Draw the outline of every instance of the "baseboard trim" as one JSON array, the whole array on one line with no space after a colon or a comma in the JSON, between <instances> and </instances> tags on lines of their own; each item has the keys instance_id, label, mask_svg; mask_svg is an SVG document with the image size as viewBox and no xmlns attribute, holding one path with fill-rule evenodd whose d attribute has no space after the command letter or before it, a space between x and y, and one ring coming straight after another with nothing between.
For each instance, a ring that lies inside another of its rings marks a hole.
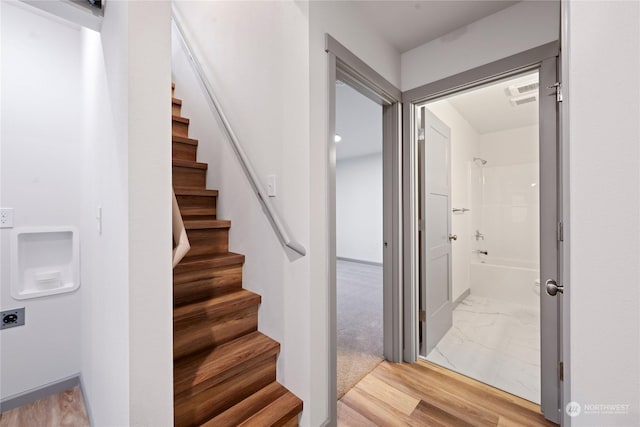
<instances>
[{"instance_id":1,"label":"baseboard trim","mask_svg":"<svg viewBox=\"0 0 640 427\"><path fill-rule=\"evenodd\" d=\"M370 265L379 266L383 266L383 263L368 261L355 259L344 257L336 257L337 260L352 262Z\"/></svg>"},{"instance_id":2,"label":"baseboard trim","mask_svg":"<svg viewBox=\"0 0 640 427\"><path fill-rule=\"evenodd\" d=\"M80 385L80 376L78 374L47 384L41 387L35 388L0 400L0 413L3 413L12 409L25 405L71 388Z\"/></svg>"},{"instance_id":3,"label":"baseboard trim","mask_svg":"<svg viewBox=\"0 0 640 427\"><path fill-rule=\"evenodd\" d=\"M464 299L470 295L470 288L468 288L453 302L452 306L452 310L456 308Z\"/></svg>"}]
</instances>

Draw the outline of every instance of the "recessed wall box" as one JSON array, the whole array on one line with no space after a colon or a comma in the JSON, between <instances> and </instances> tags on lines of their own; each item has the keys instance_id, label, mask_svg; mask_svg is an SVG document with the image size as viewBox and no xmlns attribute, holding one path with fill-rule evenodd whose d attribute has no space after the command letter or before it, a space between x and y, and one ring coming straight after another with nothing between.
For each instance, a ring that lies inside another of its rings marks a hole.
<instances>
[{"instance_id":1,"label":"recessed wall box","mask_svg":"<svg viewBox=\"0 0 640 427\"><path fill-rule=\"evenodd\" d=\"M20 227L12 230L11 247L11 296L16 299L27 299L74 291L79 288L79 238L77 229L73 227Z\"/></svg>"}]
</instances>

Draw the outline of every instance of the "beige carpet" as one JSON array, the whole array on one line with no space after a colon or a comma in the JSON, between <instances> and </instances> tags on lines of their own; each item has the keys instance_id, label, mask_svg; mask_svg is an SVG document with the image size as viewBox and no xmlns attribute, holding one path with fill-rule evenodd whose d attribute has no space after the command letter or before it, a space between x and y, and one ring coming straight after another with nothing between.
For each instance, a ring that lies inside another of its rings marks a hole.
<instances>
[{"instance_id":1,"label":"beige carpet","mask_svg":"<svg viewBox=\"0 0 640 427\"><path fill-rule=\"evenodd\" d=\"M382 286L383 282L382 267L360 263L337 260L337 394L339 399L383 360L383 319Z\"/></svg>"}]
</instances>

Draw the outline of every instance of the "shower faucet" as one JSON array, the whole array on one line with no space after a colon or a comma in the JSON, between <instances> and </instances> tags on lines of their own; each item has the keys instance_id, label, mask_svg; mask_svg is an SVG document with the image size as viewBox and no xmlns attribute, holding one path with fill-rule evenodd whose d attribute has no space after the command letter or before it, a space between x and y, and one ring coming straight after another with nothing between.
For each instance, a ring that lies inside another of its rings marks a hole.
<instances>
[{"instance_id":1,"label":"shower faucet","mask_svg":"<svg viewBox=\"0 0 640 427\"><path fill-rule=\"evenodd\" d=\"M474 236L476 240L476 241L483 240L484 240L484 234L480 233L479 229L478 231L477 229L476 232Z\"/></svg>"},{"instance_id":2,"label":"shower faucet","mask_svg":"<svg viewBox=\"0 0 640 427\"><path fill-rule=\"evenodd\" d=\"M478 250L473 251L478 254L487 255L488 255L488 251Z\"/></svg>"}]
</instances>

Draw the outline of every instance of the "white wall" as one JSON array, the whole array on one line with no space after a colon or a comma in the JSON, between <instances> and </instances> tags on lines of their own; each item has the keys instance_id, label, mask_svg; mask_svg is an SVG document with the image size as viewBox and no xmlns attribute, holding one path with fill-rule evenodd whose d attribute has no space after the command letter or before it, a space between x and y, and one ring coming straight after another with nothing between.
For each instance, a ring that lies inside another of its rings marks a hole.
<instances>
[{"instance_id":1,"label":"white wall","mask_svg":"<svg viewBox=\"0 0 640 427\"><path fill-rule=\"evenodd\" d=\"M428 105L428 109L431 111L451 129L451 207L472 209L471 178L471 171L473 167L473 158L478 156L479 135L460 113L445 99ZM453 297L454 301L471 287L470 269L472 244L474 230L472 226L472 219L476 212L474 208L470 212L459 214L452 214L452 233L458 235L458 240L453 243L452 261Z\"/></svg>"},{"instance_id":2,"label":"white wall","mask_svg":"<svg viewBox=\"0 0 640 427\"><path fill-rule=\"evenodd\" d=\"M29 6L5 1L0 3L2 52L1 101L1 190L0 206L14 208L14 226L80 226L82 160L81 95L81 37L77 27L47 16ZM0 306L1 310L26 307L26 326L0 331L0 398L6 398L80 373L81 296L85 284L76 292L26 300L14 300L10 293L9 245L11 229L2 229L0 233L1 241Z\"/></svg>"},{"instance_id":3,"label":"white wall","mask_svg":"<svg viewBox=\"0 0 640 427\"><path fill-rule=\"evenodd\" d=\"M383 220L383 164L382 153L338 160L336 164L336 227L337 247L336 252L339 257L382 264Z\"/></svg>"},{"instance_id":4,"label":"white wall","mask_svg":"<svg viewBox=\"0 0 640 427\"><path fill-rule=\"evenodd\" d=\"M173 425L171 232L170 65L170 8L168 2L156 2L152 11L144 2L110 2L106 8L101 35L85 29L83 33L85 125L83 227L86 237L83 247L83 275L87 291L83 300L83 353L82 370L84 390L94 425ZM96 214L98 206L102 206L102 233L98 233Z\"/></svg>"},{"instance_id":5,"label":"white wall","mask_svg":"<svg viewBox=\"0 0 640 427\"><path fill-rule=\"evenodd\" d=\"M128 2L128 61L128 125L129 252L130 384L130 424L136 426L173 426L173 306L171 188L172 177L171 172L171 1L154 1L152 9L146 1Z\"/></svg>"},{"instance_id":6,"label":"white wall","mask_svg":"<svg viewBox=\"0 0 640 427\"><path fill-rule=\"evenodd\" d=\"M308 161L311 193L310 198L310 240L311 268L309 278L312 304L308 315L313 321L311 327L311 361L313 368L311 375L312 394L311 425L321 425L329 416L328 392L330 381L328 367L330 354L327 344L329 340L329 308L328 245L329 215L328 208L329 153L333 148L333 135L328 135L329 112L327 80L328 56L325 52L325 33L328 33L393 84L399 85L399 54L385 41L370 28L350 2L309 2L310 117L310 144Z\"/></svg>"},{"instance_id":7,"label":"white wall","mask_svg":"<svg viewBox=\"0 0 640 427\"><path fill-rule=\"evenodd\" d=\"M570 198L570 283L565 283L570 301L570 368L571 400L582 404L583 413L570 420L573 426L640 426L640 270L640 130L638 119L640 112L640 4L636 2L570 2L567 22L568 44L564 46L568 91L563 106L568 118L570 169L569 176ZM628 414L585 414L585 404L630 404ZM607 90L594 90L594 82L606 82Z\"/></svg>"},{"instance_id":8,"label":"white wall","mask_svg":"<svg viewBox=\"0 0 640 427\"><path fill-rule=\"evenodd\" d=\"M559 13L559 1L523 1L512 6L402 54L401 62L402 78L402 90L407 90L504 58L558 39Z\"/></svg>"},{"instance_id":9,"label":"white wall","mask_svg":"<svg viewBox=\"0 0 640 427\"><path fill-rule=\"evenodd\" d=\"M539 147L538 125L481 134L479 142L479 156L488 162L477 170L482 182L476 182L473 191L479 193L480 198L474 209L474 226L473 230L477 229L485 235L485 239L474 243L473 248L487 250L492 260L511 260L519 265L526 265L532 268L539 268Z\"/></svg>"},{"instance_id":10,"label":"white wall","mask_svg":"<svg viewBox=\"0 0 640 427\"><path fill-rule=\"evenodd\" d=\"M260 329L282 343L277 378L304 400L305 408L301 422L302 426L322 424L329 416L328 385L328 310L327 169L325 161L328 151L327 141L326 54L324 50L324 33L328 31L395 84L399 84L399 56L392 47L368 29L353 6L345 2L184 2L177 4L196 48L228 117L262 180L271 173L278 176L278 195L273 201L297 239L306 247L309 255L303 259L282 249L248 186L227 143L205 108L193 108L190 103L205 104L183 58L174 50L174 76L177 85L176 96L184 98L183 114L192 118L192 136L203 140L199 148L200 159L210 163L208 185L220 190L220 216L232 220L231 249L246 254L245 286L264 296L260 312Z\"/></svg>"},{"instance_id":11,"label":"white wall","mask_svg":"<svg viewBox=\"0 0 640 427\"><path fill-rule=\"evenodd\" d=\"M177 6L184 19L184 25L230 122L264 184L269 173L277 175L277 196L272 201L290 228L293 236L309 250L309 202L310 192L308 173L309 156L308 39L308 21L305 3L283 2L179 2ZM278 380L304 400L305 409L301 425L318 425L310 422L310 414L317 403L311 399L310 311L309 256L301 258L282 246L271 226L223 132L212 114L180 45L173 42L173 76L176 83L176 96L183 99L183 115L191 119L190 136L199 139L198 160L209 163L207 186L220 191L218 199L218 217L232 220L230 250L246 255L243 285L263 297L259 312L259 330L281 343L281 351L278 361Z\"/></svg>"},{"instance_id":12,"label":"white wall","mask_svg":"<svg viewBox=\"0 0 640 427\"><path fill-rule=\"evenodd\" d=\"M129 421L129 348L128 209L127 167L128 158L127 117L128 112L126 75L127 71L126 29L127 11L118 3L109 4L102 34L83 28L83 90L84 98L83 207L82 276L84 284L82 305L83 317L82 352L82 384L93 425L127 425ZM99 232L98 207L102 207L102 233Z\"/></svg>"}]
</instances>

